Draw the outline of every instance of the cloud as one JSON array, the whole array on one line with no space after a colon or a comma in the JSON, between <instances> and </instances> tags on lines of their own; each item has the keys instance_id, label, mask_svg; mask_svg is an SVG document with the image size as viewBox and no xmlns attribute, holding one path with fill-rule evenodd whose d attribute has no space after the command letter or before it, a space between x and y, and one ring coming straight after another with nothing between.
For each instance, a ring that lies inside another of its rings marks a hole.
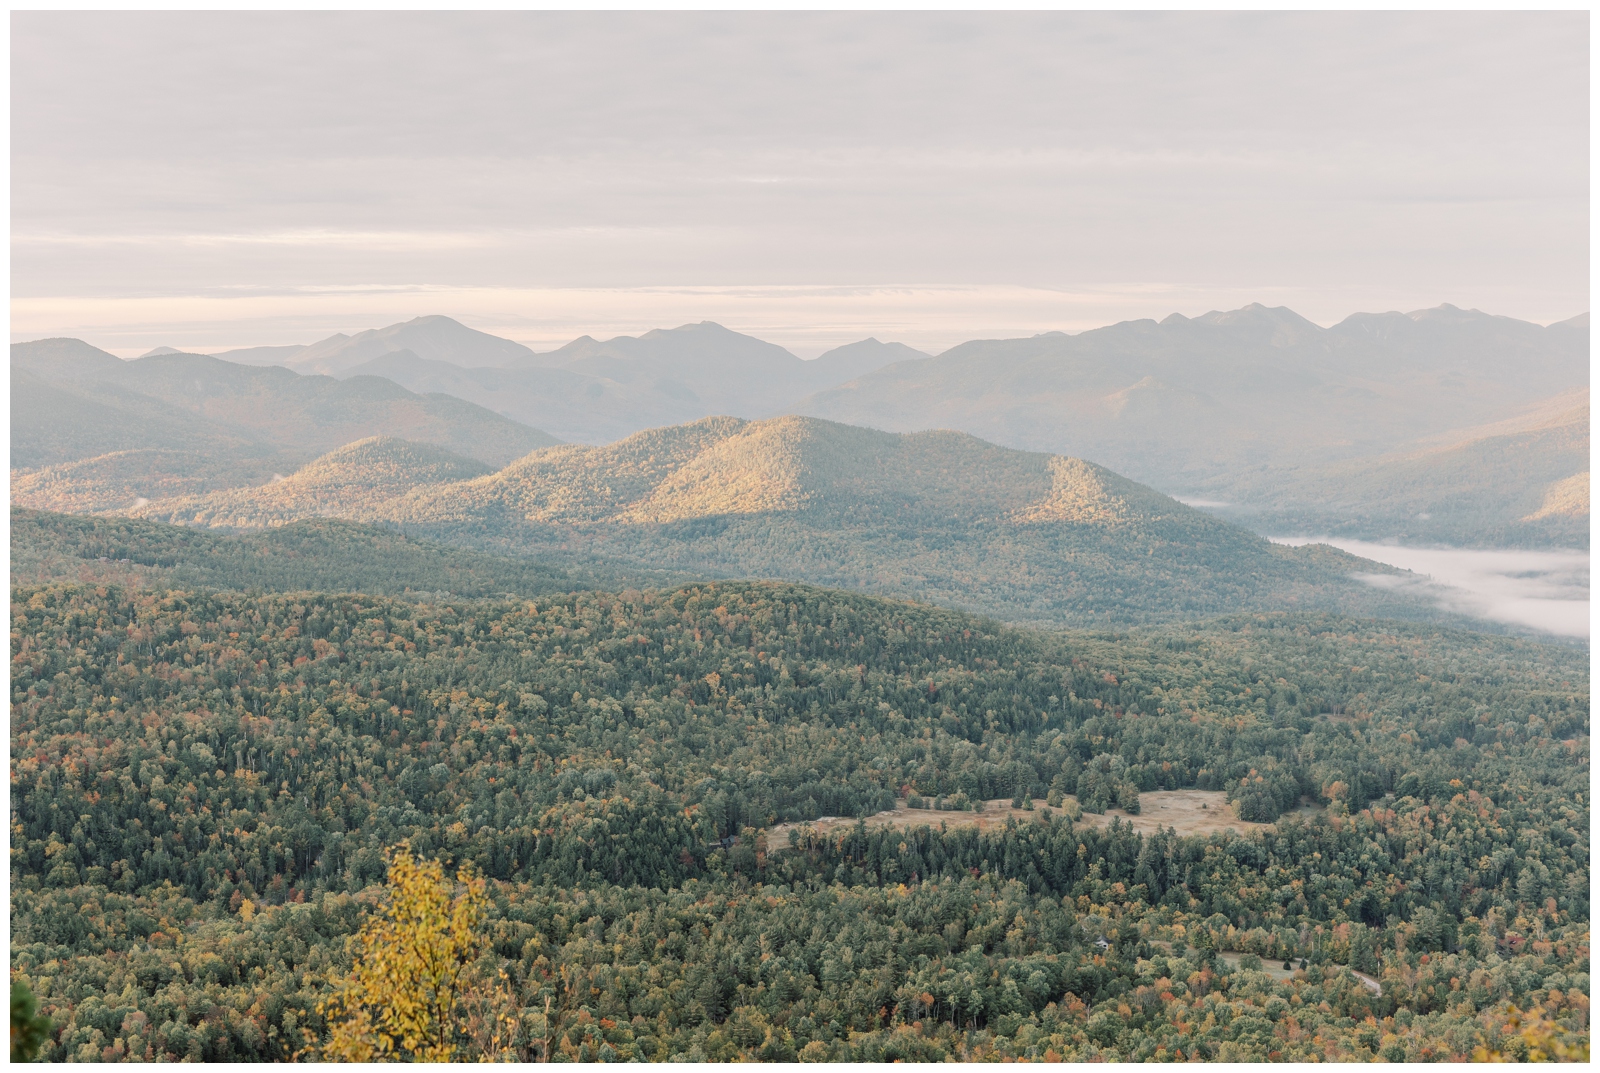
<instances>
[{"instance_id":1,"label":"cloud","mask_svg":"<svg viewBox=\"0 0 1600 1073\"><path fill-rule=\"evenodd\" d=\"M13 295L67 318L28 331L139 322L73 303L129 298L178 311L225 288L285 295L299 288L437 287L442 293L600 291L640 304L603 311L586 330L639 321L657 308L650 287L857 285L984 288L999 304L984 312L958 301L955 317L979 331L1057 326L1060 315L1020 314L1007 288L1086 292L1098 287L1176 296L1140 316L1285 296L1312 319L1449 301L1546 322L1584 309L1588 293L1588 66L1586 13L562 12L102 12L18 12L13 20L12 155ZM791 304L772 324L840 317L839 306ZM1110 300L1066 318L1081 326L1116 318L1131 307ZM517 299L492 316L522 317L539 303Z\"/></svg>"}]
</instances>

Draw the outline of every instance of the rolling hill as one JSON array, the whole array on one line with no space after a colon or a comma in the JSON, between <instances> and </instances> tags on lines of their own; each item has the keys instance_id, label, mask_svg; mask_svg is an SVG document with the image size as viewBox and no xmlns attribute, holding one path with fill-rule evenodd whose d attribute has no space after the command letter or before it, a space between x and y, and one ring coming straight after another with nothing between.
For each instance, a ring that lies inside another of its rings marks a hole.
<instances>
[{"instance_id":1,"label":"rolling hill","mask_svg":"<svg viewBox=\"0 0 1600 1073\"><path fill-rule=\"evenodd\" d=\"M13 585L72 584L136 588L290 592L347 592L416 597L492 597L566 593L605 585L672 584L686 579L660 571L619 573L482 553L407 537L391 528L324 518L306 520L261 531L235 534L132 518L79 516L11 508L11 577Z\"/></svg>"},{"instance_id":2,"label":"rolling hill","mask_svg":"<svg viewBox=\"0 0 1600 1073\"><path fill-rule=\"evenodd\" d=\"M1323 547L1286 549L1083 460L1005 449L961 433L892 434L796 416L756 422L720 417L641 433L605 447L565 445L538 450L492 474L425 482L414 468L388 485L361 486L367 453L415 459L414 448L382 440L341 451L268 488L193 499L151 502L139 514L205 526L263 527L321 514L400 526L406 533L450 544L556 561L602 564L615 571L669 571L683 575L788 579L902 596L982 611L1012 621L1051 624L1129 623L1189 618L1244 608L1342 608L1429 615L1420 604L1350 580L1349 574L1389 570Z\"/></svg>"},{"instance_id":3,"label":"rolling hill","mask_svg":"<svg viewBox=\"0 0 1600 1073\"><path fill-rule=\"evenodd\" d=\"M379 515L386 503L420 486L462 481L492 472L491 467L432 446L389 437L370 437L342 447L319 458L285 478L279 477L267 484L170 499L129 510L130 515L212 527L280 525L310 517L357 517Z\"/></svg>"},{"instance_id":4,"label":"rolling hill","mask_svg":"<svg viewBox=\"0 0 1600 1073\"><path fill-rule=\"evenodd\" d=\"M61 462L11 474L11 501L13 505L60 512L89 514L134 509L151 500L179 498L268 483L295 468L296 458L268 447L223 443L202 443L186 449L153 448L110 451L90 458Z\"/></svg>"}]
</instances>

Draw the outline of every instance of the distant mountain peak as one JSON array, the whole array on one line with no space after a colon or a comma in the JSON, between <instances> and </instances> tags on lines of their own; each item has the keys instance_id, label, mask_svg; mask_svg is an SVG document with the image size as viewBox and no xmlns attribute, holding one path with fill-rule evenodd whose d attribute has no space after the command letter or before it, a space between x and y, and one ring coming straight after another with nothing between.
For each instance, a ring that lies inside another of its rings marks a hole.
<instances>
[{"instance_id":1,"label":"distant mountain peak","mask_svg":"<svg viewBox=\"0 0 1600 1073\"><path fill-rule=\"evenodd\" d=\"M712 335L733 336L752 339L756 338L734 330L713 321L705 321L683 324L673 328L662 328L652 329L635 338L642 340L658 339L665 336L703 334Z\"/></svg>"},{"instance_id":2,"label":"distant mountain peak","mask_svg":"<svg viewBox=\"0 0 1600 1073\"><path fill-rule=\"evenodd\" d=\"M1414 321L1439 320L1457 322L1509 319L1487 314L1475 308L1465 309L1450 303L1442 303L1433 307L1412 311L1404 315Z\"/></svg>"},{"instance_id":3,"label":"distant mountain peak","mask_svg":"<svg viewBox=\"0 0 1600 1073\"><path fill-rule=\"evenodd\" d=\"M140 358L144 358L163 355L187 353L189 352L166 346L158 346L141 355Z\"/></svg>"},{"instance_id":4,"label":"distant mountain peak","mask_svg":"<svg viewBox=\"0 0 1600 1073\"><path fill-rule=\"evenodd\" d=\"M349 336L337 334L310 345L290 358L287 363L297 369L340 375L375 358L395 351L408 350L425 360L440 361L463 367L500 367L535 358L533 352L521 344L471 328L448 316L432 314Z\"/></svg>"}]
</instances>

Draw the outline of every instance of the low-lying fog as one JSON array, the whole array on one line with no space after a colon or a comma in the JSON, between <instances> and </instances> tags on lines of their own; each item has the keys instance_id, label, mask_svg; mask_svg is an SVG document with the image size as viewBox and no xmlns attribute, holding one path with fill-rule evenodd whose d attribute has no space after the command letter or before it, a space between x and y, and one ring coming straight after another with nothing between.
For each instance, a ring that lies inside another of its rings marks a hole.
<instances>
[{"instance_id":1,"label":"low-lying fog","mask_svg":"<svg viewBox=\"0 0 1600 1073\"><path fill-rule=\"evenodd\" d=\"M1589 553L1565 549L1529 550L1507 549L1484 550L1435 547L1413 547L1340 538L1312 537L1271 537L1274 542L1289 545L1324 543L1356 555L1411 571L1421 577L1363 576L1363 580L1387 588L1417 588L1447 609L1485 619L1528 626L1562 636L1589 637Z\"/></svg>"}]
</instances>

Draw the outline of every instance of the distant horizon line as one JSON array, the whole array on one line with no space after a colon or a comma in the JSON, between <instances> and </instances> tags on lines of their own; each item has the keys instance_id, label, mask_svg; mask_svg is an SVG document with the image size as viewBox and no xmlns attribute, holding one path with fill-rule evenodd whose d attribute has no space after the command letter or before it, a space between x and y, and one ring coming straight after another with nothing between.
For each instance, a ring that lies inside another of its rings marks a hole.
<instances>
[{"instance_id":1,"label":"distant horizon line","mask_svg":"<svg viewBox=\"0 0 1600 1073\"><path fill-rule=\"evenodd\" d=\"M635 339L655 331L675 331L707 324L769 344L771 340L754 333L762 329L744 330L730 327L715 319L688 320L672 326L624 331L602 338L605 329L593 329L568 338L565 342L546 350L535 349L548 343L548 339L529 342L485 328L480 328L449 314L436 312L419 314L370 328L333 332L307 342L283 343L250 342L234 345L201 344L203 348L187 349L164 343L142 349L131 347L102 347L79 335L50 335L11 339L12 345L58 338L78 340L123 360L136 360L162 352L218 357L229 352L276 347L308 348L339 335L350 337L437 317L449 320L464 327L526 347L537 356L545 356L584 339L607 343L620 339ZM1255 301L1232 309L1214 309L1192 316L1175 311L1162 316L1127 317L1086 328L1069 329L1017 330L1026 334L973 335L939 350L928 350L911 343L869 335L807 354L795 353L792 347L783 347L800 360L812 361L834 350L868 341L890 344L899 343L935 357L967 342L1029 339L1054 334L1072 336L1143 321L1160 324L1176 318L1185 321L1201 320L1210 316L1244 312L1253 309L1285 311L1322 330L1329 330L1354 317L1396 314L1409 317L1437 310L1449 310L1511 320L1546 328L1575 321L1590 314L1588 310L1544 323L1487 312L1476 307L1445 302L1410 310L1390 309L1377 312L1357 310L1327 324L1321 324L1286 305L1271 305Z\"/></svg>"}]
</instances>

